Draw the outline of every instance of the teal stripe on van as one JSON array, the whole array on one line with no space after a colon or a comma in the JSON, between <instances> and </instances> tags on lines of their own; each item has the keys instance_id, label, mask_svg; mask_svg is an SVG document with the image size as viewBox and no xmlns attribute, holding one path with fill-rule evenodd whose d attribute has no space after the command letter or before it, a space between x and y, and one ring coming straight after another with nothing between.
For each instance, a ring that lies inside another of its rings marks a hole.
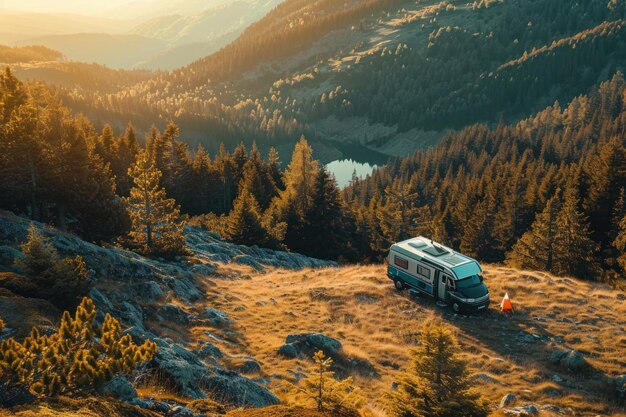
<instances>
[{"instance_id":1,"label":"teal stripe on van","mask_svg":"<svg viewBox=\"0 0 626 417\"><path fill-rule=\"evenodd\" d=\"M419 290L428 294L432 295L434 294L432 285L406 272L394 267L390 265L388 268L388 275L390 276L397 277L401 279L411 286Z\"/></svg>"}]
</instances>

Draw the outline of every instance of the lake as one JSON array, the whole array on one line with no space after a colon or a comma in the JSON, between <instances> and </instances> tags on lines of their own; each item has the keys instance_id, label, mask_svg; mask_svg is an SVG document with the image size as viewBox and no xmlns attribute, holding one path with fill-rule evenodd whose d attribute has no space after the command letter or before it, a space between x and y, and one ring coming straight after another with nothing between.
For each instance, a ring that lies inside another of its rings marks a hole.
<instances>
[{"instance_id":1,"label":"lake","mask_svg":"<svg viewBox=\"0 0 626 417\"><path fill-rule=\"evenodd\" d=\"M371 165L368 163L360 163L350 159L345 159L343 160L336 160L326 165L326 167L335 177L340 188L343 188L349 184L355 171L358 178L363 178L371 173L378 165Z\"/></svg>"}]
</instances>

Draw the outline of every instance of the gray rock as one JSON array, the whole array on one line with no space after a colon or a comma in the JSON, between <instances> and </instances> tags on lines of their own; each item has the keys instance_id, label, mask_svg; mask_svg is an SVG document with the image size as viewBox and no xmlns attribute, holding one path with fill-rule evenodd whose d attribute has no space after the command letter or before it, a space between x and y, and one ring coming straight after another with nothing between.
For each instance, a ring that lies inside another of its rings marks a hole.
<instances>
[{"instance_id":1,"label":"gray rock","mask_svg":"<svg viewBox=\"0 0 626 417\"><path fill-rule=\"evenodd\" d=\"M562 409L562 408L555 405L550 404L546 404L541 406L540 405L540 410L544 411L548 411L554 413L561 414L565 414L565 410Z\"/></svg>"},{"instance_id":2,"label":"gray rock","mask_svg":"<svg viewBox=\"0 0 626 417\"><path fill-rule=\"evenodd\" d=\"M319 333L309 333L305 334L296 334L287 336L285 345L279 349L279 353L285 356L289 357L311 356L316 350L322 350L327 356L336 356L338 351L342 349L342 344L337 340ZM293 355L294 351L298 353L294 356Z\"/></svg>"},{"instance_id":3,"label":"gray rock","mask_svg":"<svg viewBox=\"0 0 626 417\"><path fill-rule=\"evenodd\" d=\"M194 412L191 410L185 407L181 406L175 406L171 408L170 412L170 416L175 417L194 417Z\"/></svg>"},{"instance_id":4,"label":"gray rock","mask_svg":"<svg viewBox=\"0 0 626 417\"><path fill-rule=\"evenodd\" d=\"M238 256L234 256L231 260L232 262L244 265L250 266L254 268L259 271L262 271L264 268L262 264L257 261L257 259L252 256L248 255L236 255Z\"/></svg>"},{"instance_id":5,"label":"gray rock","mask_svg":"<svg viewBox=\"0 0 626 417\"><path fill-rule=\"evenodd\" d=\"M246 356L236 356L231 359L235 359L238 363L229 367L231 369L237 372L244 374L259 373L261 370L260 364L258 362L255 358Z\"/></svg>"},{"instance_id":6,"label":"gray rock","mask_svg":"<svg viewBox=\"0 0 626 417\"><path fill-rule=\"evenodd\" d=\"M218 374L208 377L205 386L208 392L210 392L212 398L219 398L221 402L232 404L237 407L244 407L259 408L278 404L279 400L271 391L249 379L231 372L218 372Z\"/></svg>"},{"instance_id":7,"label":"gray rock","mask_svg":"<svg viewBox=\"0 0 626 417\"><path fill-rule=\"evenodd\" d=\"M163 281L175 294L179 298L186 301L196 301L202 299L202 294L198 288L195 285L192 279L186 278L166 277Z\"/></svg>"},{"instance_id":8,"label":"gray rock","mask_svg":"<svg viewBox=\"0 0 626 417\"><path fill-rule=\"evenodd\" d=\"M185 325L189 324L189 320L188 316L179 306L172 304L167 304L162 306L157 309L157 316L162 320L168 321L176 323Z\"/></svg>"},{"instance_id":9,"label":"gray rock","mask_svg":"<svg viewBox=\"0 0 626 417\"><path fill-rule=\"evenodd\" d=\"M550 358L550 362L553 364L558 365L571 371L581 371L587 367L587 363L585 359L581 353L575 350L559 350L552 351Z\"/></svg>"},{"instance_id":10,"label":"gray rock","mask_svg":"<svg viewBox=\"0 0 626 417\"><path fill-rule=\"evenodd\" d=\"M512 393L507 393L501 400L499 405L500 409L508 406L514 404L517 399L515 395Z\"/></svg>"},{"instance_id":11,"label":"gray rock","mask_svg":"<svg viewBox=\"0 0 626 417\"><path fill-rule=\"evenodd\" d=\"M164 402L158 401L154 401L149 405L149 409L160 413L169 413L171 408L170 405Z\"/></svg>"},{"instance_id":12,"label":"gray rock","mask_svg":"<svg viewBox=\"0 0 626 417\"><path fill-rule=\"evenodd\" d=\"M108 312L114 309L114 307L107 297L100 292L97 288L93 288L89 291L88 295L94 302L98 310L103 310Z\"/></svg>"},{"instance_id":13,"label":"gray rock","mask_svg":"<svg viewBox=\"0 0 626 417\"><path fill-rule=\"evenodd\" d=\"M155 301L163 297L164 293L158 283L154 281L149 281L142 283L139 287L140 294L143 299L147 301Z\"/></svg>"},{"instance_id":14,"label":"gray rock","mask_svg":"<svg viewBox=\"0 0 626 417\"><path fill-rule=\"evenodd\" d=\"M484 383L498 384L498 381L494 378L484 373L478 373L474 375L474 377L475 379L480 381Z\"/></svg>"},{"instance_id":15,"label":"gray rock","mask_svg":"<svg viewBox=\"0 0 626 417\"><path fill-rule=\"evenodd\" d=\"M137 393L133 385L129 382L127 378L122 376L116 376L110 381L99 388L99 393L104 396L112 397L124 401L129 401L133 400L137 398Z\"/></svg>"},{"instance_id":16,"label":"gray rock","mask_svg":"<svg viewBox=\"0 0 626 417\"><path fill-rule=\"evenodd\" d=\"M511 409L504 409L503 412L508 415L512 415L525 416L535 415L539 414L539 410L538 409L535 405L529 404L530 405L526 405L519 407L518 407Z\"/></svg>"},{"instance_id":17,"label":"gray rock","mask_svg":"<svg viewBox=\"0 0 626 417\"><path fill-rule=\"evenodd\" d=\"M607 378L607 382L609 386L609 390L613 391L616 398L621 399L626 398L626 375L619 375L621 376Z\"/></svg>"},{"instance_id":18,"label":"gray rock","mask_svg":"<svg viewBox=\"0 0 626 417\"><path fill-rule=\"evenodd\" d=\"M208 368L195 353L189 351L179 345L172 344L162 339L158 338L154 340L157 344L159 349L156 356L153 361L153 365L176 387L182 395L196 399L207 397L202 388L210 373Z\"/></svg>"},{"instance_id":19,"label":"gray rock","mask_svg":"<svg viewBox=\"0 0 626 417\"><path fill-rule=\"evenodd\" d=\"M203 276L207 276L212 275L214 274L216 269L215 266L204 263L200 263L202 264L194 264L190 269L191 272L196 275Z\"/></svg>"},{"instance_id":20,"label":"gray rock","mask_svg":"<svg viewBox=\"0 0 626 417\"><path fill-rule=\"evenodd\" d=\"M209 320L212 326L217 327L226 327L231 325L235 322L229 318L228 314L224 312L214 308L206 307L200 316L201 319Z\"/></svg>"},{"instance_id":21,"label":"gray rock","mask_svg":"<svg viewBox=\"0 0 626 417\"><path fill-rule=\"evenodd\" d=\"M196 352L198 356L202 359L213 358L222 358L223 354L219 348L212 343L205 341L201 341L199 347Z\"/></svg>"},{"instance_id":22,"label":"gray rock","mask_svg":"<svg viewBox=\"0 0 626 417\"><path fill-rule=\"evenodd\" d=\"M299 349L295 346L291 344L287 344L283 345L279 348L278 353L283 356L289 358L296 358L300 356L300 353Z\"/></svg>"},{"instance_id":23,"label":"gray rock","mask_svg":"<svg viewBox=\"0 0 626 417\"><path fill-rule=\"evenodd\" d=\"M116 314L117 318L120 318L123 323L129 326L135 327L139 329L145 330L143 320L143 313L140 307L125 301L120 304L121 305Z\"/></svg>"},{"instance_id":24,"label":"gray rock","mask_svg":"<svg viewBox=\"0 0 626 417\"><path fill-rule=\"evenodd\" d=\"M152 402L144 400L137 398L135 398L127 402L130 404L144 409L150 409L152 405Z\"/></svg>"}]
</instances>

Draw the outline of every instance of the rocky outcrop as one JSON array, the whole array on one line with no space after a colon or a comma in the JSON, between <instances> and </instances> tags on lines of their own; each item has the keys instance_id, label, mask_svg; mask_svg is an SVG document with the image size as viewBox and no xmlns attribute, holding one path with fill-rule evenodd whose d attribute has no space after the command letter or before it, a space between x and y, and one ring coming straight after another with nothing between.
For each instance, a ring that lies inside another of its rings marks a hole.
<instances>
[{"instance_id":1,"label":"rocky outcrop","mask_svg":"<svg viewBox=\"0 0 626 417\"><path fill-rule=\"evenodd\" d=\"M315 352L322 350L325 355L332 358L334 370L339 376L343 377L355 373L360 375L374 378L378 377L378 373L371 363L364 359L345 355L342 351L343 347L340 341L319 333L307 333L303 334L298 334L288 335L285 341L286 343L278 349L278 354L288 358L311 358Z\"/></svg>"},{"instance_id":2,"label":"rocky outcrop","mask_svg":"<svg viewBox=\"0 0 626 417\"><path fill-rule=\"evenodd\" d=\"M582 371L588 368L588 364L585 359L581 353L575 350L563 350L559 349L552 352L549 359L552 364L557 365L574 372Z\"/></svg>"},{"instance_id":3,"label":"rocky outcrop","mask_svg":"<svg viewBox=\"0 0 626 417\"><path fill-rule=\"evenodd\" d=\"M279 354L290 358L303 357L311 357L316 351L321 350L328 356L333 357L337 356L343 345L337 340L319 333L308 333L306 334L300 334L288 335L286 339L286 343L279 348Z\"/></svg>"},{"instance_id":4,"label":"rocky outcrop","mask_svg":"<svg viewBox=\"0 0 626 417\"><path fill-rule=\"evenodd\" d=\"M235 405L245 407L251 407L256 408L279 404L279 399L266 388L249 379L232 372L219 372L208 378L205 385L207 390L211 392L211 397L222 403Z\"/></svg>"},{"instance_id":5,"label":"rocky outcrop","mask_svg":"<svg viewBox=\"0 0 626 417\"><path fill-rule=\"evenodd\" d=\"M25 240L31 223L38 228L63 256L82 256L87 265L93 287L88 294L96 303L99 322L108 313L119 319L136 342L150 339L158 343L158 352L147 368L177 389L182 396L195 399L210 397L236 406L257 407L277 404L278 400L267 388L239 373L255 374L260 372L260 365L254 358L245 356L231 357L223 354L215 344L202 340L194 351L183 342L177 342L159 335L162 328L180 329L191 325L212 326L216 332L207 332L216 342L237 343L238 333L232 330L236 323L228 314L211 307L196 307L196 303L205 298L199 279L207 276L218 279L216 262L242 264L259 270L269 267L297 269L308 267L329 267L337 264L286 252L237 245L221 241L216 235L198 228L185 227L187 245L191 255L171 261L148 258L116 247L104 247L86 242L74 235L63 233L27 219L0 211L0 273L13 273L15 260L20 257L19 243ZM137 398L133 386L124 378L116 378L102 388L103 393L146 408L159 407L156 402ZM10 320L17 313L5 314L2 314ZM177 415L185 415L186 410L178 410ZM8 298L4 304L15 305ZM330 344L337 350L342 346ZM55 311L55 318L61 314Z\"/></svg>"},{"instance_id":6,"label":"rocky outcrop","mask_svg":"<svg viewBox=\"0 0 626 417\"><path fill-rule=\"evenodd\" d=\"M112 397L120 400L129 402L137 398L137 393L133 385L129 382L127 378L120 376L116 376L110 381L99 388L99 393L104 396Z\"/></svg>"}]
</instances>

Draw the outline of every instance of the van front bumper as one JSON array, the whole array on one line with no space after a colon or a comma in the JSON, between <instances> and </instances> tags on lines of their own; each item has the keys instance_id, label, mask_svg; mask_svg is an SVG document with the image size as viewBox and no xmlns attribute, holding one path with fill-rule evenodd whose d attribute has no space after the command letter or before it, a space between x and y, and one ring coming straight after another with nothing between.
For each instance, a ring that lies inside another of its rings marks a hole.
<instances>
[{"instance_id":1,"label":"van front bumper","mask_svg":"<svg viewBox=\"0 0 626 417\"><path fill-rule=\"evenodd\" d=\"M457 297L452 297L451 301L458 303L461 309L468 312L476 312L488 309L490 302L490 298L488 293L487 295L476 299L464 299Z\"/></svg>"}]
</instances>

